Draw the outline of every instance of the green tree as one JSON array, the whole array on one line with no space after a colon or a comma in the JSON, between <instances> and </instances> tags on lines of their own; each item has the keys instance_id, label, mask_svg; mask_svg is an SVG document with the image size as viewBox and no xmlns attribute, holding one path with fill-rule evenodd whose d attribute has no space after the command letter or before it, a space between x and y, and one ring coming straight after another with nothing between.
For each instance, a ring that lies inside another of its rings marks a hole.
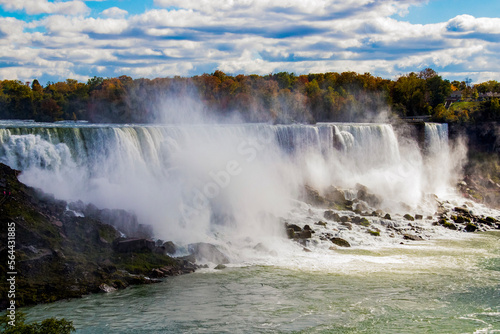
<instances>
[{"instance_id":1,"label":"green tree","mask_svg":"<svg viewBox=\"0 0 500 334\"><path fill-rule=\"evenodd\" d=\"M451 91L451 83L447 80L443 80L441 76L436 74L426 79L426 87L429 93L429 103L434 109L437 105L445 103L446 98L450 95Z\"/></svg>"},{"instance_id":2,"label":"green tree","mask_svg":"<svg viewBox=\"0 0 500 334\"><path fill-rule=\"evenodd\" d=\"M0 97L0 117L10 119L14 118L23 119L29 119L34 117L33 93L30 87L18 80L5 80L0 83L1 96Z\"/></svg>"},{"instance_id":3,"label":"green tree","mask_svg":"<svg viewBox=\"0 0 500 334\"><path fill-rule=\"evenodd\" d=\"M393 103L401 108L400 112L405 116L412 116L416 115L427 114L428 110L428 105L426 101L426 81L413 72L409 74L399 77L393 87Z\"/></svg>"},{"instance_id":4,"label":"green tree","mask_svg":"<svg viewBox=\"0 0 500 334\"><path fill-rule=\"evenodd\" d=\"M63 319L48 318L39 323L36 322L27 324L25 321L25 315L20 311L16 312L15 326L12 326L8 323L11 321L6 314L0 317L0 330L5 334L68 334L76 330L75 329L71 321Z\"/></svg>"},{"instance_id":5,"label":"green tree","mask_svg":"<svg viewBox=\"0 0 500 334\"><path fill-rule=\"evenodd\" d=\"M480 104L479 113L479 117L476 118L477 121L496 121L500 120L500 100L497 98L493 98L490 100L485 101Z\"/></svg>"}]
</instances>

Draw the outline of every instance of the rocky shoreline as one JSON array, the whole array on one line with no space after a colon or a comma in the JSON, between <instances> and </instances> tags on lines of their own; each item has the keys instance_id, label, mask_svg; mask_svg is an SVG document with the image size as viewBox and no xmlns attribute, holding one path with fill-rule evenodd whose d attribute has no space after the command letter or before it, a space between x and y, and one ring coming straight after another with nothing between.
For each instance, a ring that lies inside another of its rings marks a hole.
<instances>
[{"instance_id":1,"label":"rocky shoreline","mask_svg":"<svg viewBox=\"0 0 500 334\"><path fill-rule=\"evenodd\" d=\"M124 212L113 212L90 207L86 211L87 215L81 215L75 210L80 204L68 204L38 190L27 186L18 181L19 171L14 170L5 165L0 164L0 208L0 239L7 240L9 224L15 223L16 296L15 300L18 307L70 298L77 298L90 293L108 292L136 284L150 284L160 282L161 278L193 272L198 267L185 259L176 259L167 255L167 243L159 243L148 239L148 228L135 223L132 217ZM0 248L0 278L2 282L0 286L0 310L6 309L8 305L7 295L8 287L6 283L8 250L7 243L2 241ZM120 222L125 224L132 238L122 238L115 225Z\"/></svg>"},{"instance_id":2,"label":"rocky shoreline","mask_svg":"<svg viewBox=\"0 0 500 334\"><path fill-rule=\"evenodd\" d=\"M292 223L283 219L288 238L294 240L304 247L304 251L309 251L310 242L329 241L332 245L331 249L351 247L351 243L345 238L339 237L345 232L355 230L360 233L365 233L375 237L379 237L384 234L402 244L408 241L422 241L431 238L427 235L429 222L431 226L470 233L485 231L500 230L500 220L491 216L477 215L464 204L463 206L453 206L450 202L440 201L437 197L433 198L438 209L434 215L426 216L422 214L412 214L408 213L394 217L378 208L382 200L372 193L365 186L357 184L356 188L357 192L354 200L347 200L343 190L330 186L322 195L318 190L306 185L304 188L301 200L315 207L323 208L323 212L319 220L310 209L308 220L312 223ZM466 186L465 180L458 184L459 191Z\"/></svg>"}]
</instances>

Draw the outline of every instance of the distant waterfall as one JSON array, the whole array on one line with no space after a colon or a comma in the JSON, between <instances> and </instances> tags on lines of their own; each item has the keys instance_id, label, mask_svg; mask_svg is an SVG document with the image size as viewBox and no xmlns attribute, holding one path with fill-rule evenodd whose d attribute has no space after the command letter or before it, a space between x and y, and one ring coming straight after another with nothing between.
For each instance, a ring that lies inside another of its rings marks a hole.
<instances>
[{"instance_id":1,"label":"distant waterfall","mask_svg":"<svg viewBox=\"0 0 500 334\"><path fill-rule=\"evenodd\" d=\"M448 123L439 124L441 123L425 123L425 148L428 153L432 155L441 153L449 151L448 127Z\"/></svg>"}]
</instances>

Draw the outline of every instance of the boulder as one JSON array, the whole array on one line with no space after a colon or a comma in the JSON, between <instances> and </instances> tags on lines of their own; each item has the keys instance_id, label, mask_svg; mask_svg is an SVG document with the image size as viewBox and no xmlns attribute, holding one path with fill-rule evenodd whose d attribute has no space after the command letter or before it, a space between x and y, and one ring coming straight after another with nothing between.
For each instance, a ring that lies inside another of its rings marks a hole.
<instances>
[{"instance_id":1,"label":"boulder","mask_svg":"<svg viewBox=\"0 0 500 334\"><path fill-rule=\"evenodd\" d=\"M148 239L143 239L137 238L129 239L117 238L113 243L113 247L115 251L120 253L141 252L152 252L155 247L155 241Z\"/></svg>"},{"instance_id":2,"label":"boulder","mask_svg":"<svg viewBox=\"0 0 500 334\"><path fill-rule=\"evenodd\" d=\"M403 217L407 220L412 221L416 220L415 219L414 217L409 214L405 214Z\"/></svg>"},{"instance_id":3,"label":"boulder","mask_svg":"<svg viewBox=\"0 0 500 334\"><path fill-rule=\"evenodd\" d=\"M391 220L392 220L391 216L388 212L384 217L384 219Z\"/></svg>"},{"instance_id":4,"label":"boulder","mask_svg":"<svg viewBox=\"0 0 500 334\"><path fill-rule=\"evenodd\" d=\"M342 247L351 247L350 243L344 239L338 237L335 237L330 239L330 241L336 245Z\"/></svg>"},{"instance_id":5,"label":"boulder","mask_svg":"<svg viewBox=\"0 0 500 334\"><path fill-rule=\"evenodd\" d=\"M222 270L226 268L227 267L223 264L219 264L213 269L218 270Z\"/></svg>"},{"instance_id":6,"label":"boulder","mask_svg":"<svg viewBox=\"0 0 500 334\"><path fill-rule=\"evenodd\" d=\"M304 191L303 200L307 203L314 205L323 206L327 204L327 200L319 194L318 190L315 189L308 185L304 185Z\"/></svg>"},{"instance_id":7,"label":"boulder","mask_svg":"<svg viewBox=\"0 0 500 334\"><path fill-rule=\"evenodd\" d=\"M486 217L485 220L491 223L497 223L498 221L498 220L492 217Z\"/></svg>"},{"instance_id":8,"label":"boulder","mask_svg":"<svg viewBox=\"0 0 500 334\"><path fill-rule=\"evenodd\" d=\"M310 230L303 230L303 231L297 234L296 233L296 238L303 239L307 239L312 237L312 231Z\"/></svg>"},{"instance_id":9,"label":"boulder","mask_svg":"<svg viewBox=\"0 0 500 334\"><path fill-rule=\"evenodd\" d=\"M439 225L443 225L442 226L452 230L457 230L457 229L456 225L447 221L447 219L440 219L438 223Z\"/></svg>"},{"instance_id":10,"label":"boulder","mask_svg":"<svg viewBox=\"0 0 500 334\"><path fill-rule=\"evenodd\" d=\"M333 186L330 186L325 192L324 197L328 203L330 205L334 205L342 207L346 207L346 200L344 191L341 190Z\"/></svg>"},{"instance_id":11,"label":"boulder","mask_svg":"<svg viewBox=\"0 0 500 334\"><path fill-rule=\"evenodd\" d=\"M340 217L340 222L344 223L349 222L351 222L351 218L348 216L344 216Z\"/></svg>"},{"instance_id":12,"label":"boulder","mask_svg":"<svg viewBox=\"0 0 500 334\"><path fill-rule=\"evenodd\" d=\"M363 211L368 211L369 209L368 205L364 202L358 201L355 207L355 212L360 213L365 212Z\"/></svg>"},{"instance_id":13,"label":"boulder","mask_svg":"<svg viewBox=\"0 0 500 334\"><path fill-rule=\"evenodd\" d=\"M163 243L162 247L164 247L166 253L170 255L174 255L175 254L177 250L177 246L171 241L170 241Z\"/></svg>"},{"instance_id":14,"label":"boulder","mask_svg":"<svg viewBox=\"0 0 500 334\"><path fill-rule=\"evenodd\" d=\"M111 292L116 291L116 288L110 286L104 283L103 283L99 285L99 290L105 293L107 293Z\"/></svg>"},{"instance_id":15,"label":"boulder","mask_svg":"<svg viewBox=\"0 0 500 334\"><path fill-rule=\"evenodd\" d=\"M346 227L348 230L352 230L352 224L348 222L342 222L341 225Z\"/></svg>"},{"instance_id":16,"label":"boulder","mask_svg":"<svg viewBox=\"0 0 500 334\"><path fill-rule=\"evenodd\" d=\"M352 218L352 223L362 226L367 227L371 224L370 223L368 219L363 217L355 216L356 217Z\"/></svg>"},{"instance_id":17,"label":"boulder","mask_svg":"<svg viewBox=\"0 0 500 334\"><path fill-rule=\"evenodd\" d=\"M329 210L324 212L324 218L330 220L336 221L340 221L340 216L336 213L331 210Z\"/></svg>"},{"instance_id":18,"label":"boulder","mask_svg":"<svg viewBox=\"0 0 500 334\"><path fill-rule=\"evenodd\" d=\"M454 210L456 212L461 213L465 215L470 215L470 210L466 209L468 208L460 207L455 207Z\"/></svg>"},{"instance_id":19,"label":"boulder","mask_svg":"<svg viewBox=\"0 0 500 334\"><path fill-rule=\"evenodd\" d=\"M208 243L196 243L188 245L188 249L190 253L194 255L197 261L206 260L214 263L225 264L229 263L228 257L218 249L215 245Z\"/></svg>"},{"instance_id":20,"label":"boulder","mask_svg":"<svg viewBox=\"0 0 500 334\"><path fill-rule=\"evenodd\" d=\"M291 239L295 238L295 232L293 228L288 228L286 229L287 235L287 236L290 240Z\"/></svg>"},{"instance_id":21,"label":"boulder","mask_svg":"<svg viewBox=\"0 0 500 334\"><path fill-rule=\"evenodd\" d=\"M457 216L454 215L451 217L454 222L460 224L470 223L471 221L472 220L468 217L459 215Z\"/></svg>"},{"instance_id":22,"label":"boulder","mask_svg":"<svg viewBox=\"0 0 500 334\"><path fill-rule=\"evenodd\" d=\"M363 185L357 183L356 188L358 190L357 194L357 198L367 203L371 206L373 207L377 207L381 204L382 200L376 195L369 192L367 187Z\"/></svg>"},{"instance_id":23,"label":"boulder","mask_svg":"<svg viewBox=\"0 0 500 334\"><path fill-rule=\"evenodd\" d=\"M417 214L415 216L416 221L417 220L422 220L423 219L423 215Z\"/></svg>"},{"instance_id":24,"label":"boulder","mask_svg":"<svg viewBox=\"0 0 500 334\"><path fill-rule=\"evenodd\" d=\"M291 224L285 223L285 227L288 229L292 229L293 231L298 232L302 231L302 228L295 224Z\"/></svg>"},{"instance_id":25,"label":"boulder","mask_svg":"<svg viewBox=\"0 0 500 334\"><path fill-rule=\"evenodd\" d=\"M476 225L471 223L468 223L465 228L465 231L468 232L474 232L478 229Z\"/></svg>"},{"instance_id":26,"label":"boulder","mask_svg":"<svg viewBox=\"0 0 500 334\"><path fill-rule=\"evenodd\" d=\"M404 234L403 238L406 240L419 241L425 240L420 236L416 235Z\"/></svg>"}]
</instances>

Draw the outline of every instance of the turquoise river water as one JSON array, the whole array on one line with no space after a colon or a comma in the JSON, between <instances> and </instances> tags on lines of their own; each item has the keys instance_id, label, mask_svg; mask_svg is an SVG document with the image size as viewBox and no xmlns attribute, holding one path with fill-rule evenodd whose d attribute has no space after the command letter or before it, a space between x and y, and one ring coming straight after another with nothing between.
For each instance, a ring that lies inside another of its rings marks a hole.
<instances>
[{"instance_id":1,"label":"turquoise river water","mask_svg":"<svg viewBox=\"0 0 500 334\"><path fill-rule=\"evenodd\" d=\"M195 273L166 279L161 283L145 286L136 286L112 293L91 295L79 299L25 308L29 320L40 320L50 316L61 317L73 321L78 333L500 333L500 234L495 231L451 240L443 240L379 249L345 249L333 251L329 256L336 260L326 263L325 256L311 253L295 254L299 259L280 258L273 264L240 264L221 271L201 270Z\"/></svg>"}]
</instances>

